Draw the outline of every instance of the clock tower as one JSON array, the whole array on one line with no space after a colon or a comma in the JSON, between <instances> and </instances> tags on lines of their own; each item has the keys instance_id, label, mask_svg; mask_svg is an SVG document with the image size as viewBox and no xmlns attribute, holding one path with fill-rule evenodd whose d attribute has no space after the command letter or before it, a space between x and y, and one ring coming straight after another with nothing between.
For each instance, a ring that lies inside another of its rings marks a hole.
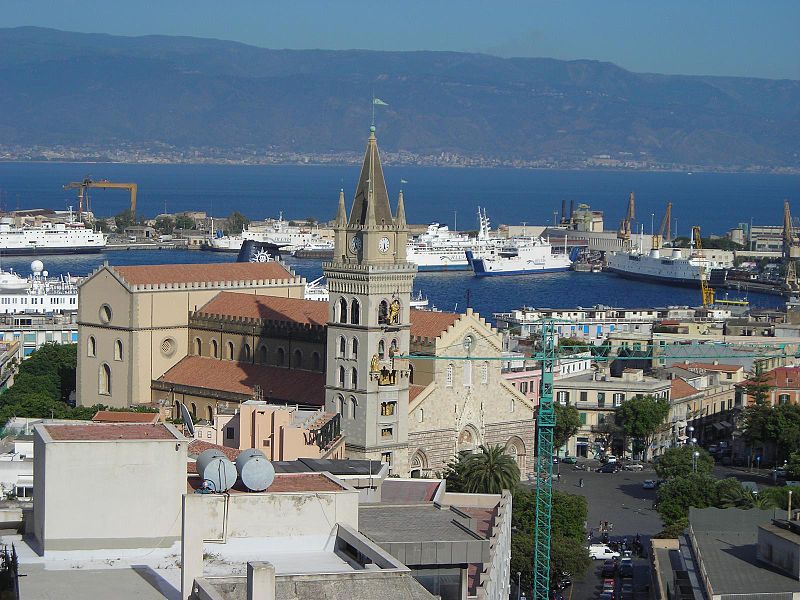
<instances>
[{"instance_id":1,"label":"clock tower","mask_svg":"<svg viewBox=\"0 0 800 600\"><path fill-rule=\"evenodd\" d=\"M335 228L335 247L333 260L323 265L330 295L327 334L326 411L341 413L342 429L346 437L346 451L349 458L381 460L390 464L391 472L403 476L409 473L408 441L409 361L398 357L409 354L410 334L410 301L416 267L405 258L408 235L402 190L399 195L396 212L392 214L373 125L370 130L365 156L349 217L346 213L344 191L340 191Z\"/></svg>"}]
</instances>

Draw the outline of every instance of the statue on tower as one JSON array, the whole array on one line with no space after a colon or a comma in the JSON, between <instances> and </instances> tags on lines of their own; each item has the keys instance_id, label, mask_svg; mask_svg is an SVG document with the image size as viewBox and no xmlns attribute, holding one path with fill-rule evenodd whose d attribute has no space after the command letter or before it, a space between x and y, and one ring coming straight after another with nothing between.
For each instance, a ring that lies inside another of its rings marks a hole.
<instances>
[{"instance_id":1,"label":"statue on tower","mask_svg":"<svg viewBox=\"0 0 800 600\"><path fill-rule=\"evenodd\" d=\"M388 316L388 322L391 324L399 324L400 318L400 303L398 298L394 298L389 307Z\"/></svg>"}]
</instances>

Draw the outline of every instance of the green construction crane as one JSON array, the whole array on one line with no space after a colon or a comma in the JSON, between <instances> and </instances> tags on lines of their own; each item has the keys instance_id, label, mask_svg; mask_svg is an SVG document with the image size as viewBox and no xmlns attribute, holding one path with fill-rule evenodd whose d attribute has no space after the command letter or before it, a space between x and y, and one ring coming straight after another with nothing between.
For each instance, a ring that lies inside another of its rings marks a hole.
<instances>
[{"instance_id":1,"label":"green construction crane","mask_svg":"<svg viewBox=\"0 0 800 600\"><path fill-rule=\"evenodd\" d=\"M535 498L535 528L533 588L533 600L550 600L550 562L552 495L552 459L554 448L554 433L556 422L553 395L553 382L559 353L569 354L587 350L584 346L564 346L557 348L557 324L573 322L557 319L544 319L531 323L539 326L541 334L541 349L530 357L541 362L540 398L536 419L538 439L535 466L536 493ZM684 360L693 359L739 360L744 359L800 358L800 343L776 343L760 342L734 343L718 340L706 342L674 343L670 345L658 344L643 344L632 350L624 345L613 348L605 346L594 347L601 352L591 358L596 361L633 360L656 360L660 358L679 363ZM445 356L419 355L412 354L398 357L419 360L456 360L509 361L509 357Z\"/></svg>"}]
</instances>

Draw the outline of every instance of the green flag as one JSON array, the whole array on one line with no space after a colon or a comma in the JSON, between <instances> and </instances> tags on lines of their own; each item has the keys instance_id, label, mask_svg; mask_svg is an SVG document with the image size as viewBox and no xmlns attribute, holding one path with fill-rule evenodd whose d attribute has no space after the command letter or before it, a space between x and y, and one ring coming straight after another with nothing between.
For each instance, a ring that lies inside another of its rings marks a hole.
<instances>
[{"instance_id":1,"label":"green flag","mask_svg":"<svg viewBox=\"0 0 800 600\"><path fill-rule=\"evenodd\" d=\"M380 106L388 106L388 103L387 103L382 100L378 98L373 98L373 105Z\"/></svg>"},{"instance_id":2,"label":"green flag","mask_svg":"<svg viewBox=\"0 0 800 600\"><path fill-rule=\"evenodd\" d=\"M403 179L401 179L400 182L402 184L407 184L408 182L407 180Z\"/></svg>"}]
</instances>

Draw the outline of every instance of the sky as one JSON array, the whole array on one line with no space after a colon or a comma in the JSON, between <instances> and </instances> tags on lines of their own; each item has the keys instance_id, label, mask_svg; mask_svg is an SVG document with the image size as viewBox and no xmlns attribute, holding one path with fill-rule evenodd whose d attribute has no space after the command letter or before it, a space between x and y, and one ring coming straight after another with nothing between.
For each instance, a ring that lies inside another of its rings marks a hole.
<instances>
[{"instance_id":1,"label":"sky","mask_svg":"<svg viewBox=\"0 0 800 600\"><path fill-rule=\"evenodd\" d=\"M440 50L488 53L504 57L515 56L609 61L632 71L674 74L743 76L800 79L800 0L560 0L456 0L371 0L77 0L2 0L0 27L32 25L73 31L125 35L167 34L227 39L267 48L311 49Z\"/></svg>"}]
</instances>

